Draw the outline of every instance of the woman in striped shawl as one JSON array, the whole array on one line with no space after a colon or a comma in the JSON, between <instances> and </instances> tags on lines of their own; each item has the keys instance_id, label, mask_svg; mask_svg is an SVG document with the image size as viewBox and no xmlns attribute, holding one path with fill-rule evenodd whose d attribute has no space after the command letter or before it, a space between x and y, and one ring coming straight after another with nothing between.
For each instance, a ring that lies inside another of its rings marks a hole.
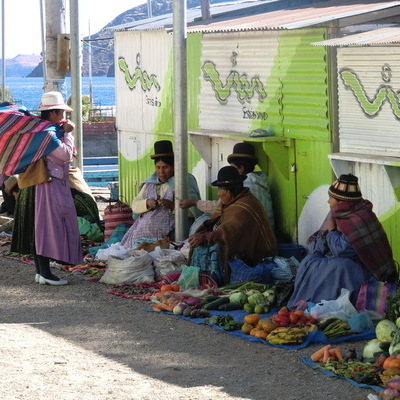
<instances>
[{"instance_id":1,"label":"woman in striped shawl","mask_svg":"<svg viewBox=\"0 0 400 400\"><path fill-rule=\"evenodd\" d=\"M329 198L330 211L321 229L310 237L309 242L312 252L301 261L296 278L294 291L288 303L288 307L293 307L301 300L315 302L323 300L333 300L339 297L342 288L349 290L351 303L355 304L358 292L362 284L369 279L376 279L382 281L389 281L394 280L397 274L391 248L384 230L372 209L372 203L362 198L357 177L350 174L340 176L330 187L328 192Z\"/></svg>"}]
</instances>

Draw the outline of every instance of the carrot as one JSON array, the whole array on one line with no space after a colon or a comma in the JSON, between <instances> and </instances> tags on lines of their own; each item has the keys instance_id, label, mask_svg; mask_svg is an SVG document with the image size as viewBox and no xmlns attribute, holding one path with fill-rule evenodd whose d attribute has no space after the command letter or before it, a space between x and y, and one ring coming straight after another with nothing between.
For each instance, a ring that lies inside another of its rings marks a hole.
<instances>
[{"instance_id":1,"label":"carrot","mask_svg":"<svg viewBox=\"0 0 400 400\"><path fill-rule=\"evenodd\" d=\"M330 350L328 351L334 355L335 359L337 359L339 361L344 361L344 357L343 356L342 351L341 349L337 347Z\"/></svg>"},{"instance_id":2,"label":"carrot","mask_svg":"<svg viewBox=\"0 0 400 400\"><path fill-rule=\"evenodd\" d=\"M329 344L325 346L318 350L314 353L311 356L311 360L315 362L317 362L322 361L322 357L323 359L325 349L328 349L328 351L331 347L331 345Z\"/></svg>"},{"instance_id":3,"label":"carrot","mask_svg":"<svg viewBox=\"0 0 400 400\"><path fill-rule=\"evenodd\" d=\"M324 350L323 356L322 358L322 362L324 363L328 362L328 361L330 357L329 350L330 348L325 347Z\"/></svg>"}]
</instances>

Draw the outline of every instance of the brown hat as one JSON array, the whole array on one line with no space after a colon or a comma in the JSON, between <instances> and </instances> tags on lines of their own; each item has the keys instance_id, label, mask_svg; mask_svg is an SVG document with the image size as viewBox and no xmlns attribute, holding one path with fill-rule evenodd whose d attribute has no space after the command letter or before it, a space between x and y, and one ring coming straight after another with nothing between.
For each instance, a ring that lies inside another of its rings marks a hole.
<instances>
[{"instance_id":1,"label":"brown hat","mask_svg":"<svg viewBox=\"0 0 400 400\"><path fill-rule=\"evenodd\" d=\"M225 187L230 187L238 185L243 183L243 182L246 178L246 176L240 175L238 171L235 167L230 166L226 166L226 167L221 168L218 173L217 180L213 182L212 181L212 186Z\"/></svg>"},{"instance_id":2,"label":"brown hat","mask_svg":"<svg viewBox=\"0 0 400 400\"><path fill-rule=\"evenodd\" d=\"M158 141L154 143L154 150L155 154L151 155L150 158L152 159L160 157L174 157L172 142L168 140L161 140L163 141Z\"/></svg>"},{"instance_id":3,"label":"brown hat","mask_svg":"<svg viewBox=\"0 0 400 400\"><path fill-rule=\"evenodd\" d=\"M340 201L360 201L362 198L361 190L358 184L358 178L351 174L346 175L341 175L338 179L333 182L328 191L329 196L334 198Z\"/></svg>"},{"instance_id":4,"label":"brown hat","mask_svg":"<svg viewBox=\"0 0 400 400\"><path fill-rule=\"evenodd\" d=\"M233 158L246 158L252 160L256 164L258 163L258 159L255 155L255 150L252 144L243 142L244 143L238 143L234 145L233 149L233 153L228 156L227 158L227 162L230 163Z\"/></svg>"}]
</instances>

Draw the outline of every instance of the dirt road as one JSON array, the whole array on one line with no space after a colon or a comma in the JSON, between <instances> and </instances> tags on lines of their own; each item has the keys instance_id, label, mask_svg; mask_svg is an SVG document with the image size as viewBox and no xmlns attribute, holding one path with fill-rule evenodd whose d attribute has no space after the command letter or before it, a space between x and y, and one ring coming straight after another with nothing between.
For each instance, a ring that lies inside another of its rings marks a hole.
<instances>
[{"instance_id":1,"label":"dirt road","mask_svg":"<svg viewBox=\"0 0 400 400\"><path fill-rule=\"evenodd\" d=\"M211 399L295 400L366 399L371 390L354 387L344 381L326 376L306 366L298 357L309 355L317 349L317 345L298 351L285 350L239 339L209 327L192 323L176 317L146 311L148 303L140 301L120 298L106 293L106 285L79 280L67 272L56 272L72 283L62 287L45 286L34 283L34 267L21 262L0 257L0 399L5 400L61 400L92 399L96 400ZM353 343L344 343L341 348L355 347ZM355 346L361 350L363 342L356 342Z\"/></svg>"}]
</instances>

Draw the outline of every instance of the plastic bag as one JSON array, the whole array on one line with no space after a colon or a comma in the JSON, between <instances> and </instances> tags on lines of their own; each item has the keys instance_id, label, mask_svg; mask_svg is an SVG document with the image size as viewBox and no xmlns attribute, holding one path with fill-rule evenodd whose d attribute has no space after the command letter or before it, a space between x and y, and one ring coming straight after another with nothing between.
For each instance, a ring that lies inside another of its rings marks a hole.
<instances>
[{"instance_id":1,"label":"plastic bag","mask_svg":"<svg viewBox=\"0 0 400 400\"><path fill-rule=\"evenodd\" d=\"M182 269L182 264L186 264L186 260L182 253L178 250L168 249L163 249L159 246L157 246L154 251L153 251L148 254L152 257L155 271L156 279L160 280L163 276L168 275L174 272L180 272Z\"/></svg>"},{"instance_id":2,"label":"plastic bag","mask_svg":"<svg viewBox=\"0 0 400 400\"><path fill-rule=\"evenodd\" d=\"M145 282L150 283L154 282L154 270L151 257L149 255L145 250L134 250L129 252L132 255L124 259L121 259L110 256L107 260L107 269L99 282L109 284L132 283L140 283Z\"/></svg>"},{"instance_id":3,"label":"plastic bag","mask_svg":"<svg viewBox=\"0 0 400 400\"><path fill-rule=\"evenodd\" d=\"M323 300L310 309L310 314L315 318L319 320L329 317L337 317L343 319L347 321L357 314L357 311L349 299L350 292L346 289L342 287L340 296L335 300Z\"/></svg>"},{"instance_id":4,"label":"plastic bag","mask_svg":"<svg viewBox=\"0 0 400 400\"><path fill-rule=\"evenodd\" d=\"M200 283L199 280L200 268L193 266L182 265L182 271L177 282L182 291L191 288L198 288Z\"/></svg>"},{"instance_id":5,"label":"plastic bag","mask_svg":"<svg viewBox=\"0 0 400 400\"><path fill-rule=\"evenodd\" d=\"M109 257L113 257L121 259L124 259L128 257L129 252L130 251L123 246L122 246L120 242L119 242L111 244L109 247L103 249L99 249L96 254L95 259L101 261L107 261Z\"/></svg>"}]
</instances>

